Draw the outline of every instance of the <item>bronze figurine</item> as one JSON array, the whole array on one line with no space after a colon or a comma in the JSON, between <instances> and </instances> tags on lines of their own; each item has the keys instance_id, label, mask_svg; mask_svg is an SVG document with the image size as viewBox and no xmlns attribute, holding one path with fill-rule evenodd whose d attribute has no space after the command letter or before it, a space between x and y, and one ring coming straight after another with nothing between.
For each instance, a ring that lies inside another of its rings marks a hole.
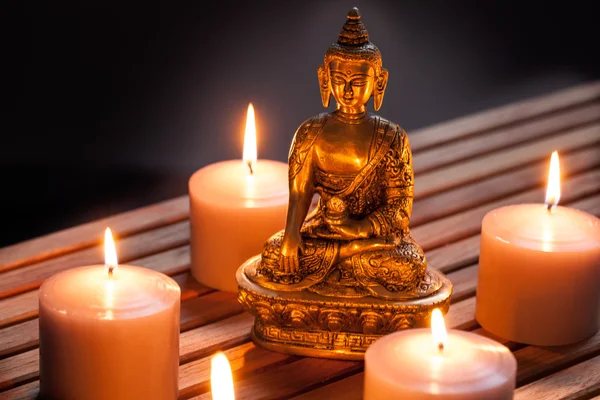
<instances>
[{"instance_id":1,"label":"bronze figurine","mask_svg":"<svg viewBox=\"0 0 600 400\"><path fill-rule=\"evenodd\" d=\"M382 67L380 50L371 42L357 8L352 8L335 44L328 48L318 74L322 103L327 108L332 95L337 105L335 112L320 114L305 121L296 131L289 155L289 180L290 196L285 230L274 234L265 244L262 254L250 259L238 269L237 278L240 289L240 301L256 318L252 336L258 344L271 349L302 355L360 360L369 344L385 333L426 324L433 308L448 309L452 285L440 272L428 269L424 252L411 235L409 225L413 202L414 180L411 150L406 132L396 124L367 111L367 102L373 96L375 111L381 107L388 80L388 71ZM320 197L316 207L309 212L314 194Z\"/></svg>"}]
</instances>

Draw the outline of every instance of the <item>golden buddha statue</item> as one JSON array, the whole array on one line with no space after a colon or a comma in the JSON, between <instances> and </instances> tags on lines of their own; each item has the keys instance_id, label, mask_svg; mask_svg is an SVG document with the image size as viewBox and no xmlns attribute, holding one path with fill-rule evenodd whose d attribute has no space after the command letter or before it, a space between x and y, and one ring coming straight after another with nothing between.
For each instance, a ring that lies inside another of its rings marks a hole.
<instances>
[{"instance_id":1,"label":"golden buddha statue","mask_svg":"<svg viewBox=\"0 0 600 400\"><path fill-rule=\"evenodd\" d=\"M371 42L357 8L352 8L335 44L327 48L323 65L317 69L323 106L328 107L332 95L337 105L335 112L320 114L305 121L296 131L289 155L289 180L290 196L285 230L274 234L265 244L262 254L247 261L238 272L241 302L257 316L253 334L258 343L266 347L298 354L340 358L360 358L370 342L385 333L417 325L427 318L434 306L448 309L451 284L440 272L428 270L424 252L411 236L409 225L413 202L414 180L411 150L406 132L396 124L367 111L367 102L373 96L375 111L381 107L388 80L388 71L382 67L380 50ZM309 211L314 194L320 197L316 207Z\"/></svg>"}]
</instances>

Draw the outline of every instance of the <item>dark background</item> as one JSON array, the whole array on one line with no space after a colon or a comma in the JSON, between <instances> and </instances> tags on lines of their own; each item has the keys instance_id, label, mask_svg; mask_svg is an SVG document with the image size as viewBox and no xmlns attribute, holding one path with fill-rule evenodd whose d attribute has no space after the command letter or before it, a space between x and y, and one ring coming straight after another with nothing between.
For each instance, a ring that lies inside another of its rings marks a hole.
<instances>
[{"instance_id":1,"label":"dark background","mask_svg":"<svg viewBox=\"0 0 600 400\"><path fill-rule=\"evenodd\" d=\"M247 103L255 103L260 157L284 161L296 126L308 117L322 111L315 72L328 45L336 39L349 7L359 6L372 41L379 47L391 78L380 114L411 130L448 119L599 78L598 45L598 19L592 2L462 1L364 1L239 1L173 2L69 1L24 1L16 14L2 14L2 62L11 71L3 73L5 103L0 159L3 185L1 246L186 193L189 174L210 162L241 157L243 130Z\"/></svg>"}]
</instances>

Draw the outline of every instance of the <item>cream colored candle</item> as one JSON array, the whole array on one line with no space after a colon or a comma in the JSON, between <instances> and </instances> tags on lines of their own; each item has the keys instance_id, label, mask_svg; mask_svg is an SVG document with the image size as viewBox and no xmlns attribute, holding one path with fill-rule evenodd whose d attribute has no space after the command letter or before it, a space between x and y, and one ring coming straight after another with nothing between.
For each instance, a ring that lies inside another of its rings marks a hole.
<instances>
[{"instance_id":1,"label":"cream colored candle","mask_svg":"<svg viewBox=\"0 0 600 400\"><path fill-rule=\"evenodd\" d=\"M515 386L517 365L515 357L506 347L490 339L473 333L455 330L445 331L442 314L436 308L432 316L432 329L423 328L400 331L385 336L378 340L367 349L365 356L364 400L395 399L418 400L505 400L512 399Z\"/></svg>"},{"instance_id":2,"label":"cream colored candle","mask_svg":"<svg viewBox=\"0 0 600 400\"><path fill-rule=\"evenodd\" d=\"M476 318L482 327L494 334L513 341L541 346L563 345L578 342L595 334L600 326L600 219L579 210L556 206L559 197L558 184L558 158L556 154L551 174L556 176L555 180L550 179L547 201L552 207L542 204L524 204L503 207L490 212L483 218L476 304Z\"/></svg>"},{"instance_id":3,"label":"cream colored candle","mask_svg":"<svg viewBox=\"0 0 600 400\"><path fill-rule=\"evenodd\" d=\"M250 257L261 252L265 241L276 232L284 228L288 201L288 169L286 163L256 159L256 139L253 107L249 105L244 152L244 160L230 160L209 165L195 172L189 180L191 233L191 273L201 283L209 287L230 292L237 292L237 284L235 274L239 266Z\"/></svg>"},{"instance_id":4,"label":"cream colored candle","mask_svg":"<svg viewBox=\"0 0 600 400\"><path fill-rule=\"evenodd\" d=\"M107 265L94 265L67 270L51 277L40 287L39 306L40 367L40 392L44 399L76 400L176 399L178 394L179 334L180 289L175 281L163 274L148 269L127 265L117 266L116 256L106 243Z\"/></svg>"}]
</instances>

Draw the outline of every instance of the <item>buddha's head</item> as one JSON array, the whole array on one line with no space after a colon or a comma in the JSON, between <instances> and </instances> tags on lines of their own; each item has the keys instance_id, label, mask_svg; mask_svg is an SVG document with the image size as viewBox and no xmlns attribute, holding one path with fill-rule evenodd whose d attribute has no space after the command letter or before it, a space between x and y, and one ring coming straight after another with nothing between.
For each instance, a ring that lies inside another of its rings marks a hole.
<instances>
[{"instance_id":1,"label":"buddha's head","mask_svg":"<svg viewBox=\"0 0 600 400\"><path fill-rule=\"evenodd\" d=\"M388 80L388 71L382 67L382 58L379 49L369 41L368 33L360 18L359 10L355 7L348 12L348 18L339 35L338 40L327 49L324 59L324 64L318 68L318 73L322 102L324 106L328 108L331 94L335 99L339 108L341 107L352 110L357 110L366 104L370 97L374 96L374 110L380 110Z\"/></svg>"}]
</instances>

